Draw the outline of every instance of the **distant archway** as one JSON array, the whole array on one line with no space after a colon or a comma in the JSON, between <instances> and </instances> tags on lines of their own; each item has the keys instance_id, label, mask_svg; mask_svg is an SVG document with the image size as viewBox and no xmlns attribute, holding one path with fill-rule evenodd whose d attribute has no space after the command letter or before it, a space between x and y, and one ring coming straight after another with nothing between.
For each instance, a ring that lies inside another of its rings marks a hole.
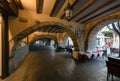
<instances>
[{"instance_id":1,"label":"distant archway","mask_svg":"<svg viewBox=\"0 0 120 81\"><path fill-rule=\"evenodd\" d=\"M71 43L68 43L68 40L71 39L69 35L66 34L64 37L64 43L65 45L74 45L72 40L71 40ZM70 42L70 41L69 41Z\"/></svg>"},{"instance_id":2,"label":"distant archway","mask_svg":"<svg viewBox=\"0 0 120 81\"><path fill-rule=\"evenodd\" d=\"M111 15L109 15L105 17L101 18L98 20L91 22L86 25L86 27L87 27L91 28L87 30L89 31L85 33L86 37L85 35L85 50L88 50L91 44L89 42L90 40L89 39L91 31L98 26L104 24L102 25L106 24L106 25L113 22L120 21L120 17L119 12L118 13L114 13Z\"/></svg>"},{"instance_id":3,"label":"distant archway","mask_svg":"<svg viewBox=\"0 0 120 81\"><path fill-rule=\"evenodd\" d=\"M88 51L96 49L96 36L99 31L104 27L109 24L119 21L120 21L119 19L113 19L115 20L111 20L103 22L98 25L94 26L91 30L88 36L88 48L87 49Z\"/></svg>"},{"instance_id":4,"label":"distant archway","mask_svg":"<svg viewBox=\"0 0 120 81\"><path fill-rule=\"evenodd\" d=\"M35 37L28 43L30 44L36 41L37 40L41 39L42 38L48 38L55 41L55 42L57 46L58 49L58 43L57 38L52 35L40 35Z\"/></svg>"}]
</instances>

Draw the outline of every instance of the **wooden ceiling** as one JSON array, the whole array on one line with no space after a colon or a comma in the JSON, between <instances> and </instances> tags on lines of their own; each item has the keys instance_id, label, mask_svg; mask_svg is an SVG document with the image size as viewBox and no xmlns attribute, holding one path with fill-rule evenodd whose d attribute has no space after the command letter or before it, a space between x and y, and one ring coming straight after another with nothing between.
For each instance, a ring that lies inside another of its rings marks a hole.
<instances>
[{"instance_id":1,"label":"wooden ceiling","mask_svg":"<svg viewBox=\"0 0 120 81\"><path fill-rule=\"evenodd\" d=\"M62 19L65 19L64 10L67 4L67 2L68 0L28 0L30 1L26 0L0 0L0 12L1 12L10 16L18 16L19 13L18 12L19 9L23 9L24 11L24 9L31 10L35 12L37 13L35 14L44 14L48 15L52 17L58 17ZM72 7L73 9L73 17L68 21L73 21L78 23L82 23L84 24L97 19L105 16L118 11L120 10L120 0L69 0ZM39 31L45 32L56 33L62 33L66 31L64 30L66 29L55 26L47 26L45 27L40 29Z\"/></svg>"},{"instance_id":2,"label":"wooden ceiling","mask_svg":"<svg viewBox=\"0 0 120 81\"><path fill-rule=\"evenodd\" d=\"M66 32L65 29L65 28L55 25L51 26L46 26L39 29L39 32L43 32L54 33L62 33Z\"/></svg>"},{"instance_id":3,"label":"wooden ceiling","mask_svg":"<svg viewBox=\"0 0 120 81\"><path fill-rule=\"evenodd\" d=\"M118 0L69 0L73 9L73 16L70 20L70 21L74 21L80 23L87 23L93 20L103 17L112 13L120 10L120 1ZM58 17L62 19L66 18L64 16L64 10L67 4L67 0L30 0L29 3L30 2L35 5L36 5L35 8L33 8L36 12L38 14L46 14L52 17ZM30 6L26 7L25 1L26 2L27 2L29 1L27 0L0 0L0 11L9 15L16 16L19 14L18 11L18 9L22 9L27 8L31 6L32 7L32 5L28 3L27 5L29 4Z\"/></svg>"}]
</instances>

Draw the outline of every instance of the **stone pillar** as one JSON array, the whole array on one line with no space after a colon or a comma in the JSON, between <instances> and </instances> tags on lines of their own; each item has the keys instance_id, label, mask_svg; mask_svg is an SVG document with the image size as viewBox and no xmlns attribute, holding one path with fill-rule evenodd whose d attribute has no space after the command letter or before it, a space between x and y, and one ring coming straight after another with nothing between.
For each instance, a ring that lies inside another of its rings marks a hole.
<instances>
[{"instance_id":1,"label":"stone pillar","mask_svg":"<svg viewBox=\"0 0 120 81\"><path fill-rule=\"evenodd\" d=\"M96 33L92 32L94 33L90 34L89 38L88 41L89 39L88 43L88 47L87 51L91 51L96 49L97 44L96 37Z\"/></svg>"}]
</instances>

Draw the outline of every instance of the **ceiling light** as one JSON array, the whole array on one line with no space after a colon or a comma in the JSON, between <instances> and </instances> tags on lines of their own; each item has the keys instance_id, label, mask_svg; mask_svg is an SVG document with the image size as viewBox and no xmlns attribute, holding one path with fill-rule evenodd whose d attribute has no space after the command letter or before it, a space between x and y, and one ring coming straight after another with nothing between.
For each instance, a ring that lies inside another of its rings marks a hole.
<instances>
[{"instance_id":1,"label":"ceiling light","mask_svg":"<svg viewBox=\"0 0 120 81\"><path fill-rule=\"evenodd\" d=\"M71 19L72 15L72 8L70 4L69 0L68 0L67 7L66 5L65 12L65 19L67 20Z\"/></svg>"}]
</instances>

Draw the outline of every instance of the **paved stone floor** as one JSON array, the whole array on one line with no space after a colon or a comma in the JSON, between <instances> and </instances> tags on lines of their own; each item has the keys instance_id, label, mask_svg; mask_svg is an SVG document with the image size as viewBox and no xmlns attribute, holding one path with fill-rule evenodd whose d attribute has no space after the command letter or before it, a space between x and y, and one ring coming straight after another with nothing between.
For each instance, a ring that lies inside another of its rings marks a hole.
<instances>
[{"instance_id":1,"label":"paved stone floor","mask_svg":"<svg viewBox=\"0 0 120 81\"><path fill-rule=\"evenodd\" d=\"M34 52L30 52L29 54L19 68L8 77L5 79L0 81L106 81L107 70L105 64L105 60L103 59L98 59L90 61L84 62L77 62L70 57L70 56L65 53L61 52L57 52L57 53L53 51L48 50L44 50L42 51ZM115 79L114 81L120 81L120 79L116 78Z\"/></svg>"}]
</instances>

